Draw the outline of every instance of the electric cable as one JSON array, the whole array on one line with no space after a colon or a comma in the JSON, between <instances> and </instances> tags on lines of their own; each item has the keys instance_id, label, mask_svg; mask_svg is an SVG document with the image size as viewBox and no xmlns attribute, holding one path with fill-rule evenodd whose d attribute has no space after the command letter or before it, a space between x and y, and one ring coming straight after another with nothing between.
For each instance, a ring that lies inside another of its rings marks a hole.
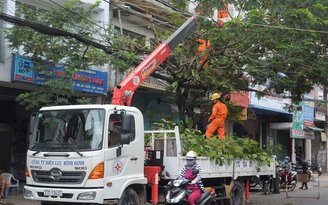
<instances>
[{"instance_id":1,"label":"electric cable","mask_svg":"<svg viewBox=\"0 0 328 205\"><path fill-rule=\"evenodd\" d=\"M91 45L104 51L109 54L112 54L113 52L111 49L101 44L97 43L85 38L80 35L73 33L61 30L47 26L29 21L13 16L7 14L1 13L0 14L0 19L2 19L5 21L21 26L26 26L32 28L32 29L41 33L56 36L62 36L74 38L79 41L84 43L88 45Z\"/></svg>"}]
</instances>

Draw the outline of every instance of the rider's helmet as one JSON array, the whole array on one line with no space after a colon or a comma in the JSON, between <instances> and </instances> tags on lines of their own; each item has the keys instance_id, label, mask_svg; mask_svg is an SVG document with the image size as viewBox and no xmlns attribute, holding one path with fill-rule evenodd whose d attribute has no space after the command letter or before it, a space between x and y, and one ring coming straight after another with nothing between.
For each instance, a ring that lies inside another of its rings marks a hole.
<instances>
[{"instance_id":1,"label":"rider's helmet","mask_svg":"<svg viewBox=\"0 0 328 205\"><path fill-rule=\"evenodd\" d=\"M188 151L190 152L187 152L186 157L187 162L187 166L191 167L192 166L196 163L196 152L192 151Z\"/></svg>"},{"instance_id":2,"label":"rider's helmet","mask_svg":"<svg viewBox=\"0 0 328 205\"><path fill-rule=\"evenodd\" d=\"M290 161L290 157L288 155L287 157L286 155L285 160L288 160L288 163Z\"/></svg>"},{"instance_id":3,"label":"rider's helmet","mask_svg":"<svg viewBox=\"0 0 328 205\"><path fill-rule=\"evenodd\" d=\"M196 152L192 151L188 151L186 155L186 159L196 159Z\"/></svg>"},{"instance_id":4,"label":"rider's helmet","mask_svg":"<svg viewBox=\"0 0 328 205\"><path fill-rule=\"evenodd\" d=\"M220 94L216 93L213 93L211 99L212 101L220 98L221 97Z\"/></svg>"}]
</instances>

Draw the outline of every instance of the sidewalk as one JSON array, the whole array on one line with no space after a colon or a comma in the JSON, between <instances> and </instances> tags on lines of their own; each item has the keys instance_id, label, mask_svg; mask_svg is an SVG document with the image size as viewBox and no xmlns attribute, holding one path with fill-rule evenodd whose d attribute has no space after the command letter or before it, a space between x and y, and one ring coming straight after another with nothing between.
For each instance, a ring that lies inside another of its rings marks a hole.
<instances>
[{"instance_id":1,"label":"sidewalk","mask_svg":"<svg viewBox=\"0 0 328 205\"><path fill-rule=\"evenodd\" d=\"M5 199L1 199L0 197L0 205L40 205L41 203L40 201L32 200L25 199L23 195L23 189L25 185L25 183L24 182L20 182L19 188L19 192L17 195L14 189L13 192L14 193L8 195Z\"/></svg>"},{"instance_id":2,"label":"sidewalk","mask_svg":"<svg viewBox=\"0 0 328 205\"><path fill-rule=\"evenodd\" d=\"M21 193L17 194L8 195L7 198L3 199L0 199L0 205L40 205L41 203L40 201L30 200L24 199L23 194L20 192Z\"/></svg>"}]
</instances>

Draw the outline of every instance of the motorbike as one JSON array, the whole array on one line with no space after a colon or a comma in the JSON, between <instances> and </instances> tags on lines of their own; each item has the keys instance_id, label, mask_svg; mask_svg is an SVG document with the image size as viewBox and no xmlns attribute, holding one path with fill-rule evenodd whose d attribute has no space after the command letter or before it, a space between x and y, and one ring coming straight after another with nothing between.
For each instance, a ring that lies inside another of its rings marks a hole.
<instances>
[{"instance_id":1,"label":"motorbike","mask_svg":"<svg viewBox=\"0 0 328 205\"><path fill-rule=\"evenodd\" d=\"M279 189L286 189L287 179L287 177L283 179L281 176L282 173L287 171L286 170L285 167L278 166L275 168L277 168L280 174L280 185ZM296 172L294 168L293 168L291 172L291 187L289 187L292 192L296 187L297 185L297 170Z\"/></svg>"},{"instance_id":2,"label":"motorbike","mask_svg":"<svg viewBox=\"0 0 328 205\"><path fill-rule=\"evenodd\" d=\"M183 177L179 177L174 180L172 180L170 184L166 187L168 194L167 192L166 199L166 203L171 204L189 205L188 196L193 192L187 188L187 185L190 185L191 181L190 179L187 179ZM208 205L212 202L216 195L214 189L210 189L212 190L204 190L204 193L202 193L201 197L197 200L195 202L196 205ZM197 174L197 170L194 170L193 175Z\"/></svg>"},{"instance_id":3,"label":"motorbike","mask_svg":"<svg viewBox=\"0 0 328 205\"><path fill-rule=\"evenodd\" d=\"M258 185L261 187L263 187L263 183L262 182L258 176L252 176L250 179L250 187L256 187Z\"/></svg>"},{"instance_id":4,"label":"motorbike","mask_svg":"<svg viewBox=\"0 0 328 205\"><path fill-rule=\"evenodd\" d=\"M313 164L309 166L313 174L318 174L320 177L322 173L322 169L320 165L316 164Z\"/></svg>"}]
</instances>

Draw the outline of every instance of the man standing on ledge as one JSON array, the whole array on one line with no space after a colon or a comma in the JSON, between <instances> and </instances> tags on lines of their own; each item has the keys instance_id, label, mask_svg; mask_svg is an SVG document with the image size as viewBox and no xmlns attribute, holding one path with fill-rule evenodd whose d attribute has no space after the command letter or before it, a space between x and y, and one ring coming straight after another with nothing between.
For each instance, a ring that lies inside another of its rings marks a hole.
<instances>
[{"instance_id":1,"label":"man standing on ledge","mask_svg":"<svg viewBox=\"0 0 328 205\"><path fill-rule=\"evenodd\" d=\"M211 98L211 99L214 103L214 106L213 106L211 115L208 120L209 124L210 123L207 129L205 134L206 136L206 138L211 138L212 134L217 130L219 140L220 139L225 139L225 121L227 117L228 113L228 109L227 109L226 105L219 101L220 96L221 98L220 94L216 93L214 93Z\"/></svg>"}]
</instances>

